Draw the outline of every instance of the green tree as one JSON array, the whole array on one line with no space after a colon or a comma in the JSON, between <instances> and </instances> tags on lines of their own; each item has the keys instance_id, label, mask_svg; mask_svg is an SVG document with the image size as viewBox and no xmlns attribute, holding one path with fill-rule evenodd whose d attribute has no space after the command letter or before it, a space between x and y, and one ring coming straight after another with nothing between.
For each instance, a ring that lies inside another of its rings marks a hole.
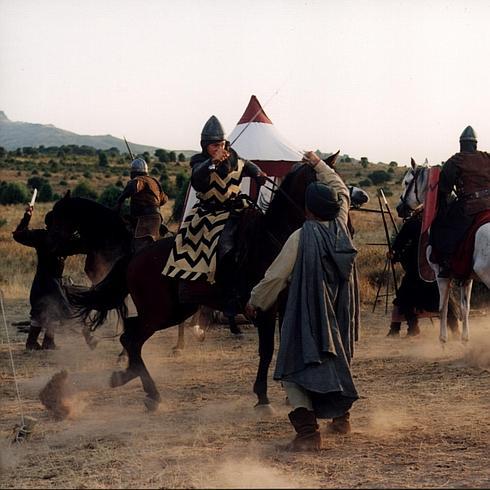
<instances>
[{"instance_id":1,"label":"green tree","mask_svg":"<svg viewBox=\"0 0 490 490\"><path fill-rule=\"evenodd\" d=\"M396 161L392 161L389 163L389 167L392 168L397 167L398 165Z\"/></svg>"},{"instance_id":2,"label":"green tree","mask_svg":"<svg viewBox=\"0 0 490 490\"><path fill-rule=\"evenodd\" d=\"M170 162L176 162L177 160L176 154L175 151L170 151L169 154L169 158Z\"/></svg>"},{"instance_id":3,"label":"green tree","mask_svg":"<svg viewBox=\"0 0 490 490\"><path fill-rule=\"evenodd\" d=\"M84 181L82 181L73 189L72 194L71 192L72 197L80 197L89 199L96 200L98 196L97 193L91 186L88 182Z\"/></svg>"},{"instance_id":4,"label":"green tree","mask_svg":"<svg viewBox=\"0 0 490 490\"><path fill-rule=\"evenodd\" d=\"M107 167L108 165L108 159L106 153L102 151L100 151L98 155L98 165L101 167Z\"/></svg>"},{"instance_id":5,"label":"green tree","mask_svg":"<svg viewBox=\"0 0 490 490\"><path fill-rule=\"evenodd\" d=\"M27 181L27 186L32 189L37 188L38 192L42 186L48 183L48 181L46 178L38 176L31 176Z\"/></svg>"},{"instance_id":6,"label":"green tree","mask_svg":"<svg viewBox=\"0 0 490 490\"><path fill-rule=\"evenodd\" d=\"M367 167L369 163L368 158L366 157L361 157L361 164L363 168L367 168Z\"/></svg>"},{"instance_id":7,"label":"green tree","mask_svg":"<svg viewBox=\"0 0 490 490\"><path fill-rule=\"evenodd\" d=\"M158 149L156 150L155 151L155 155L161 163L167 163L170 161L169 154L166 150L162 149Z\"/></svg>"},{"instance_id":8,"label":"green tree","mask_svg":"<svg viewBox=\"0 0 490 490\"><path fill-rule=\"evenodd\" d=\"M183 153L179 153L178 158L178 162L182 163L186 161L186 158L184 154Z\"/></svg>"},{"instance_id":9,"label":"green tree","mask_svg":"<svg viewBox=\"0 0 490 490\"><path fill-rule=\"evenodd\" d=\"M6 157L7 153L6 149L4 147L0 146L0 159L4 159Z\"/></svg>"}]
</instances>

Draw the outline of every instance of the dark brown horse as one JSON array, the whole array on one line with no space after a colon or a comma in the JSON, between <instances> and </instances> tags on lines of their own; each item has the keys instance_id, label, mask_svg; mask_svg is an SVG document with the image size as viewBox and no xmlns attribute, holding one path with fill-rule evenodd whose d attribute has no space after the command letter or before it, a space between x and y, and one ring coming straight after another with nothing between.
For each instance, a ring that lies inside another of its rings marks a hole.
<instances>
[{"instance_id":1,"label":"dark brown horse","mask_svg":"<svg viewBox=\"0 0 490 490\"><path fill-rule=\"evenodd\" d=\"M141 352L144 344L156 331L180 324L197 310L199 304L179 302L179 280L162 276L161 272L172 248L173 237L157 241L133 257L125 254L119 259L104 280L88 292L75 295L71 298L81 317L95 327L104 320L109 310L116 308L124 319L124 331L120 340L128 355L128 367L124 370L114 372L111 377L111 387L121 386L139 376L147 396L145 403L148 409L153 410L158 406L160 395L154 382L143 361ZM237 287L242 298L248 299L251 289L262 277L291 233L302 225L305 219L304 210L305 191L308 184L315 180L315 171L306 165L297 165L286 177L271 202L265 214L249 211L244 212L241 220L240 231L239 265L237 273ZM115 237L125 242L117 244L118 253L129 245L129 239L121 230L121 220L116 213L94 202L85 199L65 197L56 203L53 209L52 237L55 243L61 243L77 232L91 248L103 246L106 252ZM255 321L259 337L259 367L253 389L258 398L258 405L270 404L267 394L267 379L274 348L275 324L277 309L273 308L260 314ZM207 297L201 304L223 311L224 304L218 290L210 286ZM129 292L137 309L137 316L128 318L124 300Z\"/></svg>"}]
</instances>

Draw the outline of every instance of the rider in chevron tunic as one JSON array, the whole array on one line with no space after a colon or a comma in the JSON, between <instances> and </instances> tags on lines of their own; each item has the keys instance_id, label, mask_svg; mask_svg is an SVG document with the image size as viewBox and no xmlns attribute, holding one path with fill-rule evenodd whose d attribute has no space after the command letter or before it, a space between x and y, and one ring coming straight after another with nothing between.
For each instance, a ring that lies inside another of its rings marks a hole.
<instances>
[{"instance_id":1,"label":"rider in chevron tunic","mask_svg":"<svg viewBox=\"0 0 490 490\"><path fill-rule=\"evenodd\" d=\"M214 115L204 125L201 135L201 143L202 152L192 157L191 162L192 171L191 184L196 191L198 201L184 220L176 237L172 251L162 273L166 276L189 280L204 280L210 283L216 282L216 269L217 261L225 257L233 248L233 238L241 211L249 206L248 196L240 193L240 183L244 176L253 177L260 186L263 174L259 167L248 161L241 160L235 151L229 147L229 143L225 138L224 130L220 122Z\"/></svg>"}]
</instances>

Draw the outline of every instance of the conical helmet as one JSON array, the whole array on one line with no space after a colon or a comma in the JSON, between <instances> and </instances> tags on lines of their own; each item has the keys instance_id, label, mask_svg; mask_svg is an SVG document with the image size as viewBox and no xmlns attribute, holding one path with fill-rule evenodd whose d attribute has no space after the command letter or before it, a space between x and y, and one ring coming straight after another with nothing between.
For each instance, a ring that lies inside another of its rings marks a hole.
<instances>
[{"instance_id":1,"label":"conical helmet","mask_svg":"<svg viewBox=\"0 0 490 490\"><path fill-rule=\"evenodd\" d=\"M202 130L201 137L201 141L221 141L225 140L225 133L223 128L220 122L216 116L212 115L208 120L204 126Z\"/></svg>"},{"instance_id":2,"label":"conical helmet","mask_svg":"<svg viewBox=\"0 0 490 490\"><path fill-rule=\"evenodd\" d=\"M135 172L148 173L148 168L147 164L145 160L141 158L135 158L131 163L131 172Z\"/></svg>"},{"instance_id":3,"label":"conical helmet","mask_svg":"<svg viewBox=\"0 0 490 490\"><path fill-rule=\"evenodd\" d=\"M474 130L471 126L467 126L462 133L459 140L460 142L465 141L472 141L477 142L477 138L476 134Z\"/></svg>"}]
</instances>

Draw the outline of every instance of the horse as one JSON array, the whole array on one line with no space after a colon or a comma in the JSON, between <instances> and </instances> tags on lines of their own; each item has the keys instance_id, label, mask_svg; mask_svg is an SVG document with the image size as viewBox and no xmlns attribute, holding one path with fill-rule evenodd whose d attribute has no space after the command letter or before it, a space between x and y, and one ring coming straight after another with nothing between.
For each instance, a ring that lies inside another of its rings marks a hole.
<instances>
[{"instance_id":1,"label":"horse","mask_svg":"<svg viewBox=\"0 0 490 490\"><path fill-rule=\"evenodd\" d=\"M460 281L459 287L460 291L460 302L463 325L461 340L466 343L469 339L469 319L471 292L474 278L479 278L490 289L490 253L490 223L486 223L479 228L476 233L472 263L472 275L467 281ZM396 208L399 217L404 218L412 211L424 204L427 194L428 187L429 167L425 165L419 166L412 160L411 164L402 181L403 191ZM448 339L447 318L451 278L438 278L439 265L430 261L431 247L428 245L426 254L428 263L436 275L440 298L439 310L440 314L440 329L439 340L444 344Z\"/></svg>"},{"instance_id":2,"label":"horse","mask_svg":"<svg viewBox=\"0 0 490 490\"><path fill-rule=\"evenodd\" d=\"M182 351L185 345L185 330L186 326L192 326L194 335L200 342L204 341L206 328L212 321L211 312L206 312L208 317L203 320L197 314L178 326L178 336L177 343L173 348L173 352L176 354ZM358 209L368 202L370 198L367 192L356 186L352 185L348 185L351 209ZM227 319L230 331L233 335L240 336L242 333L234 317L227 317ZM270 203L265 203L264 207L266 208ZM199 324L201 320L205 323L203 325Z\"/></svg>"},{"instance_id":3,"label":"horse","mask_svg":"<svg viewBox=\"0 0 490 490\"><path fill-rule=\"evenodd\" d=\"M123 320L124 331L120 338L121 343L128 355L127 369L113 372L110 381L112 387L120 387L138 376L146 393L145 404L148 410L156 410L161 399L159 392L142 358L142 346L157 331L178 325L195 313L199 305L195 303L183 303L179 301L179 279L164 277L161 273L172 248L174 237L161 238L133 256L127 251L127 241L119 245L117 254L124 250L106 277L88 292L73 295L69 298L78 309L81 318L95 328L103 322L109 310L116 309ZM305 219L305 193L307 185L316 180L316 172L307 164L298 164L287 175L272 199L266 213L243 211L240 232L238 287L242 298L248 299L251 289L261 279L291 233L302 226ZM54 243L63 243L76 232L97 252L99 246L105 245L114 228L118 229L124 224L117 214L97 203L84 199L65 196L53 206L52 238ZM277 306L265 312L261 312L254 321L258 331L259 343L259 364L253 390L257 397L257 406L268 406L270 402L267 393L268 370L273 356ZM222 312L224 305L215 287L209 286L206 297L199 303ZM138 316L128 316L124 301L129 292L135 305ZM245 214L252 216L247 221Z\"/></svg>"}]
</instances>

